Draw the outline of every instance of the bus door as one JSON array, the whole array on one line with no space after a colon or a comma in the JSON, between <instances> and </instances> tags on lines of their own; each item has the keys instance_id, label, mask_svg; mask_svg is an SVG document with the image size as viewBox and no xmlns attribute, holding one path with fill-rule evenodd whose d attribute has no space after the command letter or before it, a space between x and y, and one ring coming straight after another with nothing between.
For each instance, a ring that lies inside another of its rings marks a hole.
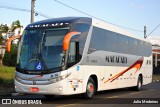
<instances>
[{"instance_id":1,"label":"bus door","mask_svg":"<svg viewBox=\"0 0 160 107\"><path fill-rule=\"evenodd\" d=\"M79 58L79 42L75 42L71 41L70 44L69 52L68 57L69 55L68 60L68 67L70 67L76 64L77 62L78 64Z\"/></svg>"},{"instance_id":2,"label":"bus door","mask_svg":"<svg viewBox=\"0 0 160 107\"><path fill-rule=\"evenodd\" d=\"M82 90L82 82L81 82L83 78L83 70L82 66L76 65L78 66L73 66L75 65L79 62L80 58L79 53L79 42L73 41L72 42L71 40L70 45L68 56L68 66L67 64L68 70L69 68L72 72L72 77L69 81L73 83L69 84L71 83L67 84L71 86L71 90L68 92L73 94L76 93L80 93Z\"/></svg>"}]
</instances>

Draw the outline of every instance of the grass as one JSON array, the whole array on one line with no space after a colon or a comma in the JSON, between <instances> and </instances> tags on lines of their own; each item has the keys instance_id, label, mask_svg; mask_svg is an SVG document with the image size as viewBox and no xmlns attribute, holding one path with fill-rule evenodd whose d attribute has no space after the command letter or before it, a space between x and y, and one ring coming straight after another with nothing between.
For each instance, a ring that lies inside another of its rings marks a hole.
<instances>
[{"instance_id":1,"label":"grass","mask_svg":"<svg viewBox=\"0 0 160 107\"><path fill-rule=\"evenodd\" d=\"M14 83L14 77L15 71L15 67L14 67L0 66L0 85L10 85Z\"/></svg>"},{"instance_id":2,"label":"grass","mask_svg":"<svg viewBox=\"0 0 160 107\"><path fill-rule=\"evenodd\" d=\"M0 96L5 95L10 95L10 93L15 92L14 89L14 81L15 67L0 66Z\"/></svg>"}]
</instances>

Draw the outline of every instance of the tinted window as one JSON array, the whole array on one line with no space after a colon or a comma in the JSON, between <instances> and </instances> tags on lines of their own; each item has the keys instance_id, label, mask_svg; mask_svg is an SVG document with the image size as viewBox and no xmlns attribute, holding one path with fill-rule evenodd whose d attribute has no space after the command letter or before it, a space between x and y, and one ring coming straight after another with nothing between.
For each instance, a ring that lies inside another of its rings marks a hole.
<instances>
[{"instance_id":1,"label":"tinted window","mask_svg":"<svg viewBox=\"0 0 160 107\"><path fill-rule=\"evenodd\" d=\"M117 45L117 52L120 53L128 53L128 37L125 36L120 34L117 34L117 42L118 40Z\"/></svg>"},{"instance_id":2,"label":"tinted window","mask_svg":"<svg viewBox=\"0 0 160 107\"><path fill-rule=\"evenodd\" d=\"M105 45L106 43L106 50L109 51L116 52L117 46L117 37L116 33L109 31L105 31L106 41Z\"/></svg>"},{"instance_id":3,"label":"tinted window","mask_svg":"<svg viewBox=\"0 0 160 107\"><path fill-rule=\"evenodd\" d=\"M144 41L138 40L134 38L130 37L117 33L110 31L95 27L93 27L93 31L92 34L89 48L88 53L91 53L97 50L109 51L114 52L128 54L142 56L150 56L152 51L151 44L148 43Z\"/></svg>"},{"instance_id":4,"label":"tinted window","mask_svg":"<svg viewBox=\"0 0 160 107\"><path fill-rule=\"evenodd\" d=\"M72 32L73 31L77 31L82 33L74 38L74 39L78 39L80 41L79 44L79 54L82 55L84 48L84 44L85 46L86 39L88 35L88 33L90 26L89 24L79 23L75 23L73 26Z\"/></svg>"},{"instance_id":5,"label":"tinted window","mask_svg":"<svg viewBox=\"0 0 160 107\"><path fill-rule=\"evenodd\" d=\"M113 32L102 29L101 28L93 27L93 30L91 38L90 45L88 52L89 53L91 53L97 50L108 51L116 52L117 46L117 34Z\"/></svg>"},{"instance_id":6,"label":"tinted window","mask_svg":"<svg viewBox=\"0 0 160 107\"><path fill-rule=\"evenodd\" d=\"M71 42L70 44L69 57L68 63L69 61L69 63L76 62L76 42Z\"/></svg>"},{"instance_id":7,"label":"tinted window","mask_svg":"<svg viewBox=\"0 0 160 107\"><path fill-rule=\"evenodd\" d=\"M91 53L97 50L106 50L106 47L107 39L105 35L105 30L99 28L93 27L92 37L91 38L90 45L88 53Z\"/></svg>"},{"instance_id":8,"label":"tinted window","mask_svg":"<svg viewBox=\"0 0 160 107\"><path fill-rule=\"evenodd\" d=\"M56 29L41 29L25 30L21 40L21 43L19 44L18 55L17 67L23 69L30 70L42 70L46 71L46 69L50 69L57 68L61 67L63 50L62 45L63 39L66 34L67 34L69 29L67 28L58 28ZM36 69L38 68L35 66L40 66L40 69Z\"/></svg>"},{"instance_id":9,"label":"tinted window","mask_svg":"<svg viewBox=\"0 0 160 107\"><path fill-rule=\"evenodd\" d=\"M138 48L137 44L137 40L133 38L128 37L128 54L137 55L137 50L138 52L137 46Z\"/></svg>"}]
</instances>

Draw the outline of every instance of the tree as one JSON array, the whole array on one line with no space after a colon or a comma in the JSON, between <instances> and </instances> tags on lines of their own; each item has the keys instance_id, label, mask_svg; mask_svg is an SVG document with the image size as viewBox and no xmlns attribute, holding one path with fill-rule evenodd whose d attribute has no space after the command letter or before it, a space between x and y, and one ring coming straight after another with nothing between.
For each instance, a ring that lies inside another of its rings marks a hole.
<instances>
[{"instance_id":1,"label":"tree","mask_svg":"<svg viewBox=\"0 0 160 107\"><path fill-rule=\"evenodd\" d=\"M0 46L2 44L3 38L1 34L0 37Z\"/></svg>"},{"instance_id":2,"label":"tree","mask_svg":"<svg viewBox=\"0 0 160 107\"><path fill-rule=\"evenodd\" d=\"M2 33L7 33L9 29L9 28L6 23L4 26L2 23L0 26L0 43L1 45L3 40Z\"/></svg>"},{"instance_id":3,"label":"tree","mask_svg":"<svg viewBox=\"0 0 160 107\"><path fill-rule=\"evenodd\" d=\"M5 50L5 54L3 60L3 65L8 66L15 66L16 65L17 55L17 44L16 46L15 44L11 46L11 51L10 52L6 51Z\"/></svg>"},{"instance_id":4,"label":"tree","mask_svg":"<svg viewBox=\"0 0 160 107\"><path fill-rule=\"evenodd\" d=\"M15 29L23 27L20 23L20 22L21 21L17 20L13 22L11 26L12 31L13 33Z\"/></svg>"},{"instance_id":5,"label":"tree","mask_svg":"<svg viewBox=\"0 0 160 107\"><path fill-rule=\"evenodd\" d=\"M5 51L5 54L3 58L3 64L7 66L15 66L16 65L17 53L17 45L16 44L12 44L11 47L11 51L9 52ZM21 31L21 27L24 27L22 26L21 25L19 20L17 20L13 22L10 29L13 33L15 30L15 29L20 28ZM5 27L3 27L3 32L8 32L9 27L8 29L5 25Z\"/></svg>"},{"instance_id":6,"label":"tree","mask_svg":"<svg viewBox=\"0 0 160 107\"><path fill-rule=\"evenodd\" d=\"M0 26L0 34L5 33L7 33L8 32L9 28L6 23L4 26L2 23Z\"/></svg>"}]
</instances>

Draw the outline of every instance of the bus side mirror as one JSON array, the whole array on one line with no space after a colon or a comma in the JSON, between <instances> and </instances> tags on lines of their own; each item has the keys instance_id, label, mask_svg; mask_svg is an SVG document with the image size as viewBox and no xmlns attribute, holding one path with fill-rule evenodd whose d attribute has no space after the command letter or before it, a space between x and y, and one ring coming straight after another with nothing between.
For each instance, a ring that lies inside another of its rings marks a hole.
<instances>
[{"instance_id":1,"label":"bus side mirror","mask_svg":"<svg viewBox=\"0 0 160 107\"><path fill-rule=\"evenodd\" d=\"M8 40L7 41L5 44L7 52L10 52L11 42L12 41Z\"/></svg>"},{"instance_id":2,"label":"bus side mirror","mask_svg":"<svg viewBox=\"0 0 160 107\"><path fill-rule=\"evenodd\" d=\"M20 35L16 35L18 36L13 36L7 40L6 44L5 44L7 52L10 52L11 48L11 42L16 39L18 39L22 36Z\"/></svg>"},{"instance_id":3,"label":"bus side mirror","mask_svg":"<svg viewBox=\"0 0 160 107\"><path fill-rule=\"evenodd\" d=\"M70 43L71 37L78 34L82 34L79 32L74 31L72 32L68 32L70 33L66 34L63 40L63 50L66 51L69 49L69 45Z\"/></svg>"}]
</instances>

